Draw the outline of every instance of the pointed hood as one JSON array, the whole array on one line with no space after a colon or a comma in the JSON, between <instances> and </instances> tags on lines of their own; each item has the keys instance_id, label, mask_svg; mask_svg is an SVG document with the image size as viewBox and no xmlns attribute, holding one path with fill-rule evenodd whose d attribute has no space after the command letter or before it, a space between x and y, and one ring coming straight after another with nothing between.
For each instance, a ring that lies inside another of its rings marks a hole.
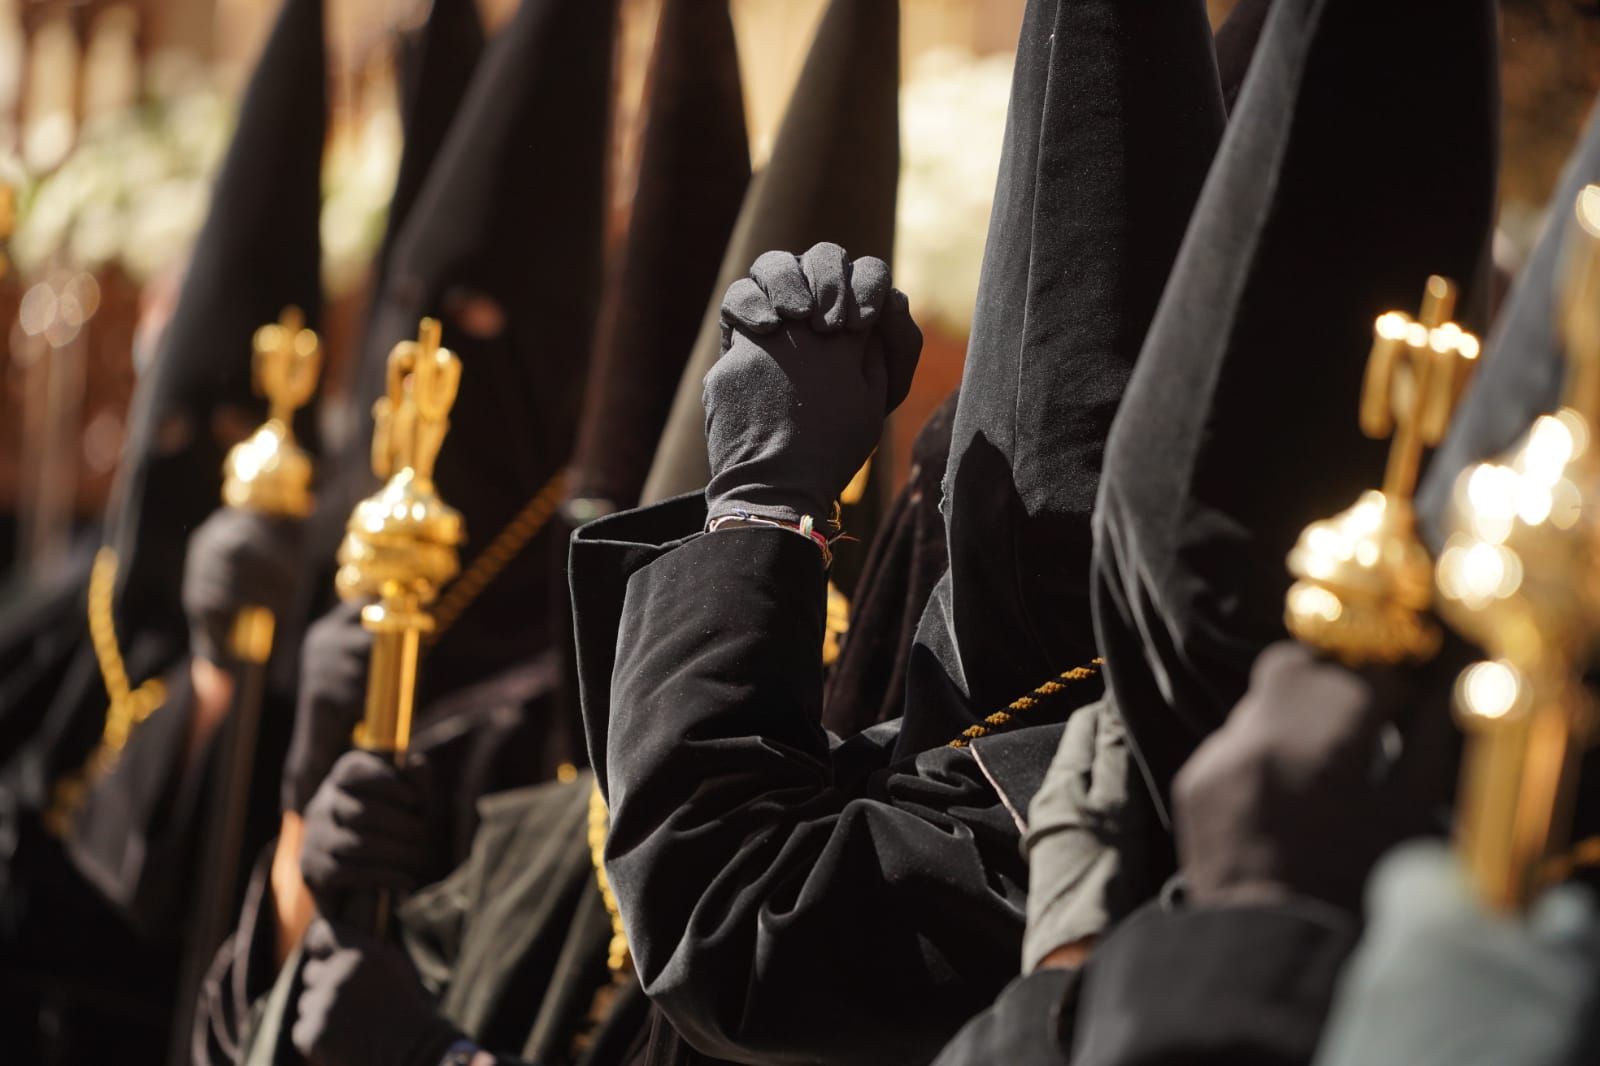
<instances>
[{"instance_id":1,"label":"pointed hood","mask_svg":"<svg viewBox=\"0 0 1600 1066\"><path fill-rule=\"evenodd\" d=\"M899 0L832 0L822 19L768 161L746 197L643 492L644 503L703 488L709 477L701 396L703 379L721 351L717 314L723 292L763 253L777 248L801 252L824 239L843 245L852 256L873 255L888 261L892 252L899 165Z\"/></svg>"},{"instance_id":2,"label":"pointed hood","mask_svg":"<svg viewBox=\"0 0 1600 1066\"><path fill-rule=\"evenodd\" d=\"M664 0L647 87L638 176L627 237L607 291L587 386L568 495L585 502L578 510L590 516L636 505L678 384L713 291L750 176L750 159L734 30L727 0Z\"/></svg>"},{"instance_id":3,"label":"pointed hood","mask_svg":"<svg viewBox=\"0 0 1600 1066\"><path fill-rule=\"evenodd\" d=\"M1117 0L1031 0L1025 15L992 219L944 486L950 568L923 617L918 639L925 662L912 672L904 746L912 748L945 742L971 722L1096 656L1089 609L1090 524L1104 443L1225 123L1203 0L1124 3Z\"/></svg>"},{"instance_id":4,"label":"pointed hood","mask_svg":"<svg viewBox=\"0 0 1600 1066\"><path fill-rule=\"evenodd\" d=\"M1449 275L1463 284L1466 307L1487 247L1494 214L1498 106L1494 0L1423 0L1398 6L1381 0L1275 0L1249 75L1108 444L1097 522L1096 617L1108 685L1160 796L1194 745L1224 719L1246 687L1250 665L1261 648L1282 636L1287 553L1306 524L1340 510L1362 490L1380 483L1387 444L1363 438L1356 417L1374 317L1392 308L1415 309L1430 273Z\"/></svg>"},{"instance_id":5,"label":"pointed hood","mask_svg":"<svg viewBox=\"0 0 1600 1066\"><path fill-rule=\"evenodd\" d=\"M215 182L208 216L198 237L175 310L152 365L138 385L105 539L119 556L118 617L120 632L130 634L149 624L183 634L179 587L187 535L219 504L224 456L232 441L218 438L219 425L230 420L247 431L265 415L265 404L252 393L252 337L257 327L277 319L287 304L300 307L314 328L320 314L320 172L326 129L326 59L322 0L286 0L243 97L234 137Z\"/></svg>"},{"instance_id":6,"label":"pointed hood","mask_svg":"<svg viewBox=\"0 0 1600 1066\"><path fill-rule=\"evenodd\" d=\"M403 135L402 151L377 263L379 288L393 242L404 224L454 120L485 47L484 33L474 0L433 0L421 26L403 28L396 37L396 84Z\"/></svg>"},{"instance_id":7,"label":"pointed hood","mask_svg":"<svg viewBox=\"0 0 1600 1066\"><path fill-rule=\"evenodd\" d=\"M468 537L460 555L467 568L569 458L592 340L601 276L605 197L604 179L616 10L615 0L525 0L509 24L491 41L419 195L397 237L358 384L359 400L369 402L382 391L384 357L393 343L414 336L421 317L436 316L444 324L444 343L463 359L461 387L435 473L439 491L465 517ZM431 657L450 661L449 677L436 669L429 678L447 688L537 647L542 637L505 624L506 618L529 619L528 605L548 596L549 551L523 549L481 594Z\"/></svg>"},{"instance_id":8,"label":"pointed hood","mask_svg":"<svg viewBox=\"0 0 1600 1066\"><path fill-rule=\"evenodd\" d=\"M319 465L318 506L308 524L306 556L315 569L298 609L288 618L279 620L281 641L297 645L306 627L332 605L335 556L352 506L376 486L370 470L370 405L382 385L388 355L395 343L395 316L382 314L395 244L439 155L477 70L486 43L475 0L434 0L421 24L400 28L395 39L396 87L402 132L402 149L382 239L374 261L370 300L354 373L356 401L353 405L354 432ZM295 691L298 663L294 656L282 656L274 661L275 676L286 691Z\"/></svg>"}]
</instances>

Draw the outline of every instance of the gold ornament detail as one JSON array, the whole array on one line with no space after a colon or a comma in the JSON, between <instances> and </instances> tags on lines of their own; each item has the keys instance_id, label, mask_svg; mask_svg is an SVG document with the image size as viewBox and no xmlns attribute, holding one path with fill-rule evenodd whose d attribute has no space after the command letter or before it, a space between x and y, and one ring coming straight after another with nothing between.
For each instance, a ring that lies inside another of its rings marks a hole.
<instances>
[{"instance_id":1,"label":"gold ornament detail","mask_svg":"<svg viewBox=\"0 0 1600 1066\"><path fill-rule=\"evenodd\" d=\"M1589 186L1579 197L1559 303L1559 327L1569 368L1562 408L1535 421L1518 444L1498 459L1468 467L1456 482L1447 524L1451 531L1435 571L1441 613L1451 625L1486 650L1492 658L1465 669L1456 685L1456 711L1469 736L1459 809L1459 846L1478 892L1491 907L1508 910L1524 907L1544 884L1566 844L1579 758L1595 737L1595 707L1582 678L1600 648L1600 568L1595 549L1600 530L1600 339L1600 186Z\"/></svg>"},{"instance_id":2,"label":"gold ornament detail","mask_svg":"<svg viewBox=\"0 0 1600 1066\"><path fill-rule=\"evenodd\" d=\"M1436 275L1428 280L1421 312L1417 318L1391 311L1375 320L1375 340L1365 377L1359 421L1365 434L1374 439L1394 436L1382 490L1367 491L1346 511L1306 527L1288 557L1289 572L1297 579L1285 599L1285 622L1292 636L1350 664L1426 660L1438 650L1440 633L1428 614L1432 598L1432 559L1417 535L1412 500L1424 447L1439 444L1480 352L1477 337L1450 321L1457 296L1454 284Z\"/></svg>"},{"instance_id":3,"label":"gold ornament detail","mask_svg":"<svg viewBox=\"0 0 1600 1066\"><path fill-rule=\"evenodd\" d=\"M303 315L297 307L285 308L278 323L261 327L254 335L252 373L255 391L269 401L269 418L251 437L231 448L224 463L223 502L230 507L252 509L269 515L303 518L312 511L312 460L296 441L292 427L294 412L309 402L317 387L323 357L317 333L304 327Z\"/></svg>"},{"instance_id":4,"label":"gold ornament detail","mask_svg":"<svg viewBox=\"0 0 1600 1066\"><path fill-rule=\"evenodd\" d=\"M387 393L374 407L373 469L387 483L353 509L337 558L336 588L344 600L376 599L362 610L362 623L374 636L364 719L356 736L361 747L401 757L409 745L421 638L435 627L428 609L442 586L458 571L457 547L465 536L461 515L438 497L432 478L435 462L446 435L462 369L457 355L440 346L441 330L437 320L423 319L417 340L399 343L388 356Z\"/></svg>"}]
</instances>

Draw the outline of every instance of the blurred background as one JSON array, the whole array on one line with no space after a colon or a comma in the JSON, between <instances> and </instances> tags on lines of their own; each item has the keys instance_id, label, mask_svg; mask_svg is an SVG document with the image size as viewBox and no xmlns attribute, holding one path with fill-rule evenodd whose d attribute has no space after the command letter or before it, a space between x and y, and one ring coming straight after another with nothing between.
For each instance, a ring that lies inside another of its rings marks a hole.
<instances>
[{"instance_id":1,"label":"blurred background","mask_svg":"<svg viewBox=\"0 0 1600 1066\"><path fill-rule=\"evenodd\" d=\"M127 403L150 344L139 327L173 299L188 244L204 215L211 171L226 144L237 93L276 11L276 0L0 0L0 573L37 578L61 560L74 532L95 523L103 508L120 449ZM896 419L899 457L924 417L959 380L1003 127L1013 47L1026 0L903 0L902 188L895 271L929 333L929 343L913 396ZM323 225L328 387L336 391L364 310L370 261L380 235L399 150L392 67L393 31L426 15L415 0L328 0L335 116L325 168ZM1600 0L1504 0L1504 163L1499 261L1510 273L1532 242L1561 161L1600 84ZM763 161L825 0L733 0L755 162ZM615 233L626 225L643 76L660 0L624 0L611 183ZM1374 165L1402 165L1406 126L1428 117L1399 115L1394 129L1373 130ZM479 0L490 31L510 17L517 0ZM1213 19L1224 17L1234 0L1210 0Z\"/></svg>"}]
</instances>

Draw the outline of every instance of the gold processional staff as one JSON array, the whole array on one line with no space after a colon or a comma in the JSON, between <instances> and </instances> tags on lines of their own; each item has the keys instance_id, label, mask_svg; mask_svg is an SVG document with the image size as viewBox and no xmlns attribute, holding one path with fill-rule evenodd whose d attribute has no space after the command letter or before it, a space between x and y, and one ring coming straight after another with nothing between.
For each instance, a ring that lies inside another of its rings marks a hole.
<instances>
[{"instance_id":1,"label":"gold processional staff","mask_svg":"<svg viewBox=\"0 0 1600 1066\"><path fill-rule=\"evenodd\" d=\"M180 1018L174 1030L173 1060L186 1057L193 1010L213 957L234 921L240 878L241 857L266 680L266 667L272 653L277 620L269 608L247 604L237 614L229 638L235 693L219 746L220 762L215 776L197 904L185 949L179 988ZM323 355L317 333L305 327L302 311L292 306L284 310L278 322L261 327L254 336L252 370L255 392L269 402L268 419L252 436L231 448L225 460L222 499L226 507L254 511L280 520L302 521L312 512L313 461L294 437L294 414L311 400L319 381Z\"/></svg>"},{"instance_id":2,"label":"gold processional staff","mask_svg":"<svg viewBox=\"0 0 1600 1066\"><path fill-rule=\"evenodd\" d=\"M337 591L347 601L375 600L362 610L362 623L374 636L363 722L356 733L359 746L403 761L410 740L421 640L435 625L429 609L440 589L459 569L457 548L464 538L463 517L439 497L432 479L435 461L447 433L461 374L460 358L440 345L442 329L435 319L423 319L417 340L399 343L388 356L387 393L374 407L373 470L386 484L352 511L338 555ZM380 897L369 915L356 916L380 932L387 921L389 901Z\"/></svg>"},{"instance_id":3,"label":"gold processional staff","mask_svg":"<svg viewBox=\"0 0 1600 1066\"><path fill-rule=\"evenodd\" d=\"M1594 703L1582 679L1600 646L1600 460L1595 434L1600 428L1600 186L1589 186L1579 195L1560 300L1558 326L1568 365L1562 408L1535 421L1519 443L1498 459L1467 468L1454 486L1448 525L1451 531L1435 571L1445 619L1487 651L1492 659L1467 668L1457 682L1456 707L1469 738L1459 809L1461 853L1483 900L1499 910L1521 909L1545 886L1563 875L1579 758L1594 736Z\"/></svg>"}]
</instances>

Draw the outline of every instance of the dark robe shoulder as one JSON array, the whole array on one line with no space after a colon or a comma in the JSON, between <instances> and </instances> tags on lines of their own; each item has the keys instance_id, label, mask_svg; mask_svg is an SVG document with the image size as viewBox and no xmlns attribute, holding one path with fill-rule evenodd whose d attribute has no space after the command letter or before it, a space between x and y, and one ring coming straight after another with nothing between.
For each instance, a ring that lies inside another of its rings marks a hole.
<instances>
[{"instance_id":1,"label":"dark robe shoulder","mask_svg":"<svg viewBox=\"0 0 1600 1066\"><path fill-rule=\"evenodd\" d=\"M1155 901L1132 916L1096 949L1086 968L1070 1062L1083 1066L1294 1066L1311 1061L1330 1008L1338 976L1360 933L1355 916L1314 900L1293 898L1275 903L1189 908Z\"/></svg>"},{"instance_id":2,"label":"dark robe shoulder","mask_svg":"<svg viewBox=\"0 0 1600 1066\"><path fill-rule=\"evenodd\" d=\"M986 770L1019 782L1040 778L1059 740L1059 726L1025 729L995 741L988 767L968 748L940 747L892 764L892 722L840 746L821 726L824 573L814 544L784 531L752 529L698 536L704 506L685 498L593 523L574 538L572 574L590 742L612 811L606 861L645 988L673 1025L703 1053L765 1061L896 1062L929 1060L967 1017L984 1008L1018 971L1026 878L1012 806L1026 810L1026 785L1014 784L1007 803Z\"/></svg>"}]
</instances>

